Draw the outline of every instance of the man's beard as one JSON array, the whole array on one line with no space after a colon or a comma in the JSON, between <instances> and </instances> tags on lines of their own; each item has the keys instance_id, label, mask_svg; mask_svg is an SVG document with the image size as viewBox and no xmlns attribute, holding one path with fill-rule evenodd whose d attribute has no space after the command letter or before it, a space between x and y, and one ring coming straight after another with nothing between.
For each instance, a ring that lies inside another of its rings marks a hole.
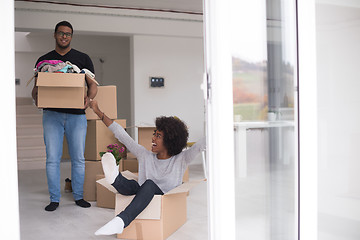
<instances>
[{"instance_id":1,"label":"man's beard","mask_svg":"<svg viewBox=\"0 0 360 240\"><path fill-rule=\"evenodd\" d=\"M65 49L69 47L70 46L70 42L66 45L62 45L57 42L57 46L62 49Z\"/></svg>"}]
</instances>

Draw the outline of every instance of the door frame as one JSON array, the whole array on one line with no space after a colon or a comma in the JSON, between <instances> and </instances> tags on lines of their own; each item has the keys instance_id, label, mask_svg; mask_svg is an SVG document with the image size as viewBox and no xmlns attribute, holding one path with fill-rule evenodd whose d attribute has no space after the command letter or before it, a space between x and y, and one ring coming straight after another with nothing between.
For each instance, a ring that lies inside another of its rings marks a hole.
<instances>
[{"instance_id":1,"label":"door frame","mask_svg":"<svg viewBox=\"0 0 360 240\"><path fill-rule=\"evenodd\" d=\"M222 36L229 36L227 25L228 21L227 16L228 9L226 1L204 0L204 22L205 60L207 84L207 135L208 141L207 152L209 169L208 192L209 239L235 239L235 202L234 175L229 169L234 169L234 150L231 67L228 39ZM298 108L295 115L297 123L295 130L298 134L297 144L298 156L298 239L317 239L317 149L317 97L316 74L316 49L315 0L296 1L297 45L298 69L297 73L298 83L297 88L298 96Z\"/></svg>"}]
</instances>

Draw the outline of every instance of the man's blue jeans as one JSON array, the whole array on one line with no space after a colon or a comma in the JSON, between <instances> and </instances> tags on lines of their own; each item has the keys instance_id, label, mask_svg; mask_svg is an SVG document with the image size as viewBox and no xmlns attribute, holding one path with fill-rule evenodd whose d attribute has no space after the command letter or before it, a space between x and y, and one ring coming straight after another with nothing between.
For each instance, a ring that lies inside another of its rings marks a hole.
<instances>
[{"instance_id":1,"label":"man's blue jeans","mask_svg":"<svg viewBox=\"0 0 360 240\"><path fill-rule=\"evenodd\" d=\"M83 188L85 172L85 160L84 156L85 146L85 142L87 127L87 122L85 114L76 115L76 114L63 113L47 110L43 110L43 128L44 140L46 148L46 169L49 193L51 202L60 202L61 193L60 192L60 164L62 156L64 133L67 140L69 152L71 159L71 176L73 195L75 201L83 198Z\"/></svg>"},{"instance_id":2,"label":"man's blue jeans","mask_svg":"<svg viewBox=\"0 0 360 240\"><path fill-rule=\"evenodd\" d=\"M155 195L162 195L164 194L161 190L152 180L148 179L140 186L137 181L133 180L129 180L124 177L120 172L113 184L114 188L122 195L135 195L135 196L129 205L122 212L117 215L124 221L124 227L126 227L145 209Z\"/></svg>"}]
</instances>

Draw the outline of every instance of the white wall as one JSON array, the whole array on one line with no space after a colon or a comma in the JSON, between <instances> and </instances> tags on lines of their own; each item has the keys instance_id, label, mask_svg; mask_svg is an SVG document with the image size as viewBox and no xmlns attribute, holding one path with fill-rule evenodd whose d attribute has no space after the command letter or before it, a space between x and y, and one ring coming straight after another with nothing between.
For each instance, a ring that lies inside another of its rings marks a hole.
<instances>
[{"instance_id":1,"label":"white wall","mask_svg":"<svg viewBox=\"0 0 360 240\"><path fill-rule=\"evenodd\" d=\"M360 20L354 26L354 22L324 25L318 26L317 36L318 76L319 121L320 165L320 174L327 178L320 178L328 189L326 189L336 194L351 194L360 198L360 189L357 183L360 182L360 165L358 147L358 142L360 138L360 113L359 108L360 96L359 92L360 86L358 68L360 61ZM332 19L334 15L332 10L338 9L337 14L344 14L343 17L347 16L348 12L354 12L349 7L347 12L345 7L334 7L330 8L325 6L321 12L321 4L318 8L318 18L327 19ZM360 9L357 9L360 18Z\"/></svg>"},{"instance_id":2,"label":"white wall","mask_svg":"<svg viewBox=\"0 0 360 240\"><path fill-rule=\"evenodd\" d=\"M154 125L154 121L157 116L165 115L166 116L174 115L185 121L189 128L190 133L189 140L196 141L204 135L204 105L203 94L200 88L203 77L203 43L201 38L181 38L154 36L133 36L134 56L134 83L135 125ZM161 76L165 78L165 88L149 88L149 76Z\"/></svg>"},{"instance_id":3,"label":"white wall","mask_svg":"<svg viewBox=\"0 0 360 240\"><path fill-rule=\"evenodd\" d=\"M359 76L360 52L360 9L326 4L317 4L317 55L318 77L318 117L319 131L318 135L319 149L319 170L318 174L319 184L319 219L320 230L333 231L338 231L339 236L356 236L356 240L360 235L359 228L352 225L349 219L360 221L360 209L358 208L360 196L359 184L360 180L359 142L360 136L360 112L359 108L360 96L359 92L360 86ZM338 239L346 239L341 237ZM326 237L320 239L327 239Z\"/></svg>"},{"instance_id":4,"label":"white wall","mask_svg":"<svg viewBox=\"0 0 360 240\"><path fill-rule=\"evenodd\" d=\"M15 92L14 79L15 75L14 62L14 24L13 20L14 14L14 1L10 0L2 0L0 3L0 18L1 22L6 23L2 28L2 34L7 37L1 40L1 44L3 45L2 54L2 58L0 61L0 68L2 72L2 88L3 90L0 99L2 106L2 110L5 114L1 120L0 130L1 134L0 141L0 151L4 153L0 170L0 187L2 192L2 196L0 200L0 209L1 215L0 219L3 224L0 226L1 236L2 239L11 239L16 240L20 239L19 205L18 184L17 167L16 136L16 122L15 99Z\"/></svg>"}]
</instances>

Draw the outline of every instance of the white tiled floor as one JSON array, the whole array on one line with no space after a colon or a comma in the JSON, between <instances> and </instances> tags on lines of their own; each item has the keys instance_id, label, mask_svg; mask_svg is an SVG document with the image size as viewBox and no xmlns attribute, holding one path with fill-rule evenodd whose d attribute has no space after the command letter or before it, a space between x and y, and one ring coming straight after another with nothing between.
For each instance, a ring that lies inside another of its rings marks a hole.
<instances>
[{"instance_id":1,"label":"white tiled floor","mask_svg":"<svg viewBox=\"0 0 360 240\"><path fill-rule=\"evenodd\" d=\"M276 167L269 165L268 156L260 149L266 149L268 142L261 131L252 131L249 135L248 153L249 159L247 171L248 177L237 179L236 188L237 239L254 240L290 240L297 239L295 218L296 207L292 205L294 201L293 190L293 165L278 163ZM92 202L92 207L88 209L83 209L75 205L71 193L62 193L60 207L54 212L47 212L43 209L49 202L49 197L47 189L45 170L20 170L19 175L20 221L21 235L21 240L39 240L50 239L54 240L65 239L69 240L106 239L116 239L115 235L111 236L95 236L94 232L114 217L114 210L95 207L97 202ZM359 199L351 199L343 197L335 201L327 201L326 209L332 209L333 215L319 213L319 233L318 238L323 240L351 240L360 239L359 222ZM187 200L188 206L188 220L181 228L167 239L171 240L204 240L208 238L207 195L206 181L191 189ZM190 165L190 179L196 179L203 178L202 165ZM70 176L70 162L65 162L61 164L62 170L62 190L64 186L64 179ZM345 207L350 210L347 214L334 211L335 207ZM270 167L274 170L269 174Z\"/></svg>"},{"instance_id":2,"label":"white tiled floor","mask_svg":"<svg viewBox=\"0 0 360 240\"><path fill-rule=\"evenodd\" d=\"M108 236L95 236L94 232L114 217L114 210L101 208L96 207L96 202L91 202L92 207L87 209L81 208L75 205L71 193L66 193L62 192L62 196L59 208L53 212L47 212L43 209L49 202L49 197L47 187L45 170L23 170L19 172L19 190L20 220L21 240L38 240L49 239L56 240L65 239L69 240L108 239L116 239L116 235ZM188 206L188 220L181 228L168 238L170 240L190 240L207 239L208 232L207 225L207 193L206 182L202 182L191 190L187 200ZM194 179L203 178L202 165L190 165L190 179ZM61 164L62 184L62 190L64 186L64 179L70 176L70 162L64 162Z\"/></svg>"}]
</instances>

